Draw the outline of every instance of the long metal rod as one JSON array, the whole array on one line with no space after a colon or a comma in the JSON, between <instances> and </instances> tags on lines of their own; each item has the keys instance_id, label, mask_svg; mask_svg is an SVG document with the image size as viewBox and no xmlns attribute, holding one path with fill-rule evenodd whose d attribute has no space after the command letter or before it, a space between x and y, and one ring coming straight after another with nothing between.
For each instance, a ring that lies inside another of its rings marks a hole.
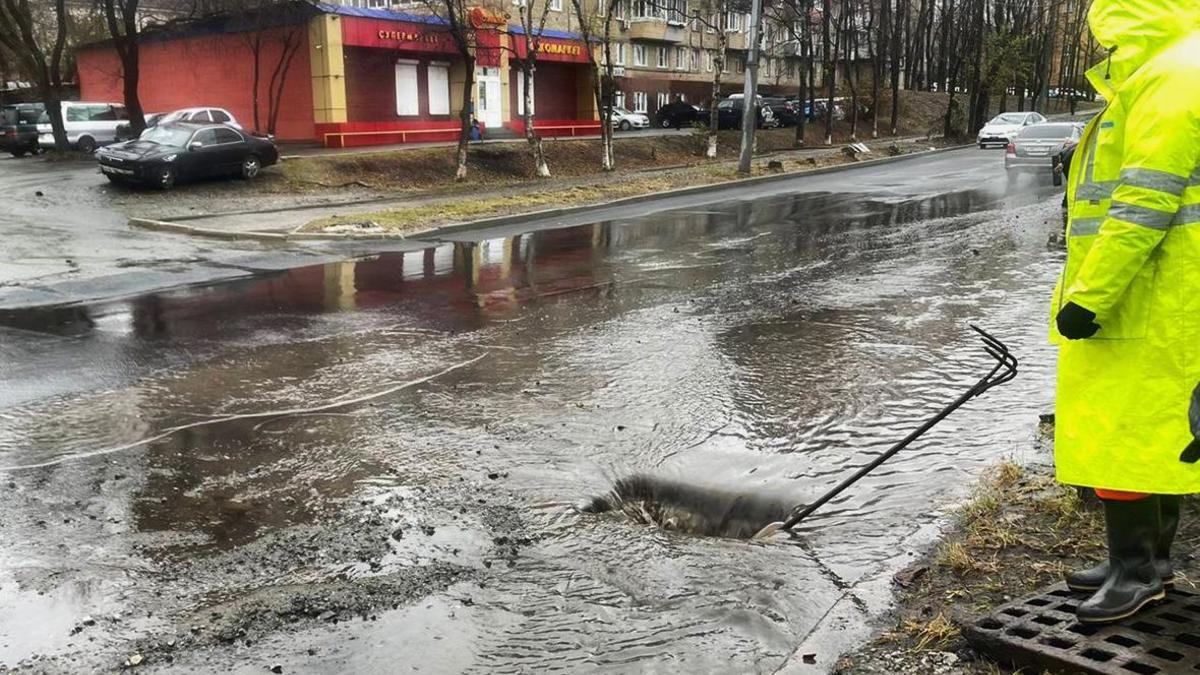
<instances>
[{"instance_id":1,"label":"long metal rod","mask_svg":"<svg viewBox=\"0 0 1200 675\"><path fill-rule=\"evenodd\" d=\"M968 401L995 386L1009 381L1016 375L1018 363L1004 344L972 324L971 328L982 336L985 347L985 351L997 361L992 370L961 396L936 414L898 443L847 478L812 503L805 506L785 521L779 529L788 530L913 442Z\"/></svg>"}]
</instances>

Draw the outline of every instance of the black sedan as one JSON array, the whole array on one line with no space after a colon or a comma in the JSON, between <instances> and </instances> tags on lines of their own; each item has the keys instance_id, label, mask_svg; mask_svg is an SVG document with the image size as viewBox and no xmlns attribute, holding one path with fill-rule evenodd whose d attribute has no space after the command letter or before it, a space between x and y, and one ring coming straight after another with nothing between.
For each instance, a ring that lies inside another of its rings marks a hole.
<instances>
[{"instance_id":1,"label":"black sedan","mask_svg":"<svg viewBox=\"0 0 1200 675\"><path fill-rule=\"evenodd\" d=\"M707 121L707 112L692 104L682 101L676 101L662 106L655 115L661 128L669 128L673 127L677 129L694 124L698 121Z\"/></svg>"},{"instance_id":2,"label":"black sedan","mask_svg":"<svg viewBox=\"0 0 1200 675\"><path fill-rule=\"evenodd\" d=\"M272 140L251 135L224 125L214 124L166 123L149 129L138 139L108 146L97 152L101 172L114 183L132 182L169 190L177 181L207 177L239 175L248 180L257 177L263 167L275 164L278 160L278 150Z\"/></svg>"}]
</instances>

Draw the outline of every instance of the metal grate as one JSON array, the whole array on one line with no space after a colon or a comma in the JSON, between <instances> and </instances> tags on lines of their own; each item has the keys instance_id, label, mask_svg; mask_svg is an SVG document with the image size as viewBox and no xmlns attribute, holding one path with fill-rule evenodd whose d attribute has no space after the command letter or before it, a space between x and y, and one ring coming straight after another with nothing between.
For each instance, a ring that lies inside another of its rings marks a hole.
<instances>
[{"instance_id":1,"label":"metal grate","mask_svg":"<svg viewBox=\"0 0 1200 675\"><path fill-rule=\"evenodd\" d=\"M1123 622L1106 626L1095 626L1078 623L1074 611L1087 594L1073 593L1060 583L1028 597L1006 604L963 628L963 635L976 650L999 662L1014 666L1059 672L1085 672L1112 675L1153 675L1157 673L1200 673L1200 594L1180 589L1168 589L1166 599Z\"/></svg>"}]
</instances>

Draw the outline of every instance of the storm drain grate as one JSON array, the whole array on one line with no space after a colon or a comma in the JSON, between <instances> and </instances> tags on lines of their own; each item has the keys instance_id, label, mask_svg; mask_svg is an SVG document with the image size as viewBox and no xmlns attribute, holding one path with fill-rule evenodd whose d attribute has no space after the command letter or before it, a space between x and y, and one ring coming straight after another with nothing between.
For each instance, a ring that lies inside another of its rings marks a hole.
<instances>
[{"instance_id":1,"label":"storm drain grate","mask_svg":"<svg viewBox=\"0 0 1200 675\"><path fill-rule=\"evenodd\" d=\"M1073 593L1060 584L1002 606L991 614L978 619L962 628L964 635L975 649L1000 662L1041 671L1102 673L1108 675L1144 675L1184 673L1200 673L1200 594L1180 589L1168 589L1166 599L1124 622L1107 626L1094 626L1078 623L1073 612L1087 594Z\"/></svg>"}]
</instances>

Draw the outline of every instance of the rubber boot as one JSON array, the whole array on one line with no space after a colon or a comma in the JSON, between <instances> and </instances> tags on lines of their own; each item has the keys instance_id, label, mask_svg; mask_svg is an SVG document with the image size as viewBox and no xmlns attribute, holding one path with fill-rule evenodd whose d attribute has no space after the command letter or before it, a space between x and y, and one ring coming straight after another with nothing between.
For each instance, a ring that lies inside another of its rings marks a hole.
<instances>
[{"instance_id":1,"label":"rubber boot","mask_svg":"<svg viewBox=\"0 0 1200 675\"><path fill-rule=\"evenodd\" d=\"M1162 581L1155 564L1155 553L1159 531L1159 503L1154 497L1130 501L1106 500L1104 504L1109 554L1109 575L1096 593L1080 605L1077 611L1079 621L1085 623L1110 623L1132 616L1149 603L1164 598Z\"/></svg>"},{"instance_id":2,"label":"rubber boot","mask_svg":"<svg viewBox=\"0 0 1200 675\"><path fill-rule=\"evenodd\" d=\"M1155 553L1155 565L1164 586L1174 586L1174 573L1170 558L1170 550L1175 537L1179 521L1179 497L1175 495L1155 495L1150 498L1158 502L1160 520ZM1082 591L1093 592L1099 589L1108 575L1109 563L1106 561L1093 567L1068 573L1065 577L1066 585L1073 591Z\"/></svg>"}]
</instances>

